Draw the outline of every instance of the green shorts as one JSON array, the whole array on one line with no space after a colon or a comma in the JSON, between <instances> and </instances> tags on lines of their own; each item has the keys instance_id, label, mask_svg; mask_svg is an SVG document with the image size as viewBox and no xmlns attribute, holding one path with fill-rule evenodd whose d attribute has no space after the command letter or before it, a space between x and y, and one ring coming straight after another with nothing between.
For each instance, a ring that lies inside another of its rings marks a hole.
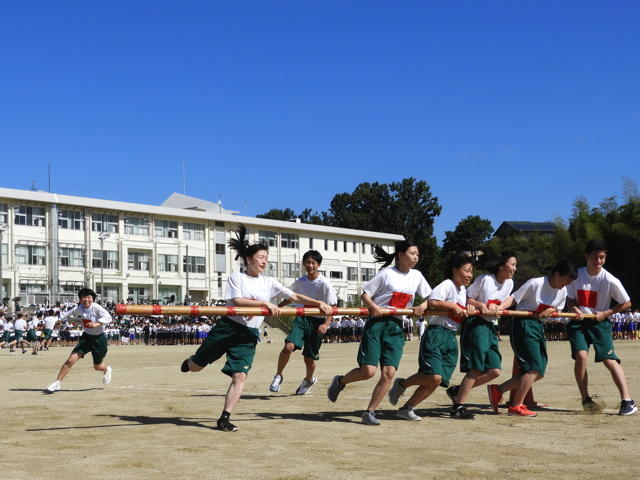
<instances>
[{"instance_id":1,"label":"green shorts","mask_svg":"<svg viewBox=\"0 0 640 480\"><path fill-rule=\"evenodd\" d=\"M548 361L544 331L544 324L536 319L518 318L514 318L512 322L511 343L514 354L518 360L521 372L537 371L542 376L544 376Z\"/></svg>"},{"instance_id":2,"label":"green shorts","mask_svg":"<svg viewBox=\"0 0 640 480\"><path fill-rule=\"evenodd\" d=\"M599 322L589 320L577 321L572 321L567 324L568 337L571 345L571 353L574 360L577 351L583 350L588 352L590 344L594 346L595 354L595 361L600 362L606 359L612 359L621 362L615 353L612 337L612 327L609 319Z\"/></svg>"},{"instance_id":3,"label":"green shorts","mask_svg":"<svg viewBox=\"0 0 640 480\"><path fill-rule=\"evenodd\" d=\"M3 334L3 342L8 343L10 342L11 334L11 332L9 331L4 331Z\"/></svg>"},{"instance_id":4,"label":"green shorts","mask_svg":"<svg viewBox=\"0 0 640 480\"><path fill-rule=\"evenodd\" d=\"M200 346L192 358L193 362L202 367L207 366L226 354L226 362L221 371L227 375L231 376L235 373L248 373L251 368L259 336L259 330L241 325L226 317L222 317L214 326L205 340Z\"/></svg>"},{"instance_id":5,"label":"green shorts","mask_svg":"<svg viewBox=\"0 0 640 480\"><path fill-rule=\"evenodd\" d=\"M99 335L92 335L85 333L83 333L80 338L72 353L79 353L82 357L91 351L94 365L98 365L101 364L106 356L108 350L107 345L107 339L105 334L103 333Z\"/></svg>"},{"instance_id":6,"label":"green shorts","mask_svg":"<svg viewBox=\"0 0 640 480\"><path fill-rule=\"evenodd\" d=\"M315 360L319 360L319 352L324 335L318 332L318 327L326 322L324 318L308 317L298 317L294 320L291 332L290 332L284 341L295 345L295 350L302 349L302 356Z\"/></svg>"},{"instance_id":7,"label":"green shorts","mask_svg":"<svg viewBox=\"0 0 640 480\"><path fill-rule=\"evenodd\" d=\"M23 330L15 330L14 333L15 337L15 341L19 342L20 341L21 341L23 334Z\"/></svg>"},{"instance_id":8,"label":"green shorts","mask_svg":"<svg viewBox=\"0 0 640 480\"><path fill-rule=\"evenodd\" d=\"M47 340L51 339L52 334L53 330L54 329L50 329L46 328L43 331L44 335L44 339Z\"/></svg>"},{"instance_id":9,"label":"green shorts","mask_svg":"<svg viewBox=\"0 0 640 480\"><path fill-rule=\"evenodd\" d=\"M464 321L460 342L461 355L460 362L460 372L467 372L471 370L476 370L481 372L485 372L491 369L501 369L501 355L499 349L499 343L493 324L480 317L471 317Z\"/></svg>"},{"instance_id":10,"label":"green shorts","mask_svg":"<svg viewBox=\"0 0 640 480\"><path fill-rule=\"evenodd\" d=\"M447 328L437 325L430 325L421 338L419 353L419 372L428 375L437 375L441 376L441 381L440 386L444 387L448 387L451 376L456 366L458 358L458 346L456 338L456 332Z\"/></svg>"},{"instance_id":11,"label":"green shorts","mask_svg":"<svg viewBox=\"0 0 640 480\"><path fill-rule=\"evenodd\" d=\"M27 332L27 340L30 342L36 342L37 340L37 336L35 330L31 329L30 328Z\"/></svg>"},{"instance_id":12,"label":"green shorts","mask_svg":"<svg viewBox=\"0 0 640 480\"><path fill-rule=\"evenodd\" d=\"M398 368L403 353L403 349L405 342L405 335L402 326L402 322L395 317L372 317L367 321L363 330L362 338L358 352L357 361L360 366L365 365L378 366L379 363L381 367L392 366Z\"/></svg>"}]
</instances>

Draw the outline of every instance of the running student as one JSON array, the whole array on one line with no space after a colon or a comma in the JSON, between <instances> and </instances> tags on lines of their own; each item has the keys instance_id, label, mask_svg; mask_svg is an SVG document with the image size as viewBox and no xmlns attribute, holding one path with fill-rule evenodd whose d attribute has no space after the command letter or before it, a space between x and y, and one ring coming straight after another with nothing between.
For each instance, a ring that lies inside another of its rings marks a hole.
<instances>
[{"instance_id":1,"label":"running student","mask_svg":"<svg viewBox=\"0 0 640 480\"><path fill-rule=\"evenodd\" d=\"M452 401L455 407L465 403L472 388L483 385L499 377L501 373L501 355L499 349L499 341L496 333L497 327L497 317L501 311L508 308L512 303L513 277L517 268L517 258L511 253L503 253L491 266L491 273L478 276L467 290L467 304L472 306L479 311L479 315L471 317L465 320L461 328L460 347L461 352L460 361L460 369L465 375L459 386L452 386L446 389L446 393ZM491 406L496 414L498 410L498 404L494 402L500 397L491 397Z\"/></svg>"},{"instance_id":2,"label":"running student","mask_svg":"<svg viewBox=\"0 0 640 480\"><path fill-rule=\"evenodd\" d=\"M314 375L321 345L325 334L332 320L331 316L324 317L306 316L296 316L291 331L285 340L285 344L278 357L277 371L269 388L273 392L279 392L283 378L283 372L290 359L291 353L296 350L301 349L306 369L306 375L297 389L296 395L305 395L318 380ZM307 275L299 278L289 287L293 292L302 294L333 306L337 305L337 296L335 290L328 280L318 271L322 261L322 255L317 250L309 250L303 256L302 262ZM285 300L277 306L283 307L289 304L291 300Z\"/></svg>"},{"instance_id":3,"label":"running student","mask_svg":"<svg viewBox=\"0 0 640 480\"><path fill-rule=\"evenodd\" d=\"M466 287L471 281L473 274L473 263L469 256L458 256L451 263L451 279L447 279L434 288L429 297L429 305L431 309L449 310L448 316L430 316L429 325L421 340L419 352L419 371L406 379L397 378L389 392L389 401L395 406L406 389L412 386L418 386L414 393L395 414L399 418L418 422L422 418L414 412L414 408L433 393L438 386L448 387L450 379L458 360L458 348L456 333L460 325L473 307L467 304ZM450 418L473 419L474 415L466 410L464 406L456 404L450 409Z\"/></svg>"},{"instance_id":4,"label":"running student","mask_svg":"<svg viewBox=\"0 0 640 480\"><path fill-rule=\"evenodd\" d=\"M194 355L184 360L181 366L181 372L197 372L226 354L226 362L222 369L223 373L231 377L231 382L225 398L223 411L217 422L218 429L232 432L239 429L230 422L230 415L241 396L248 373L251 368L260 334L260 327L264 319L264 316L226 316L217 321L204 342L199 347ZM230 240L229 246L237 252L235 259L242 258L246 267L246 273L236 272L229 275L225 297L227 307L266 307L273 316L279 316L279 307L271 302L275 297L286 297L295 302L312 305L319 308L324 314L331 314L332 308L323 302L291 291L276 280L262 275L268 264L268 246L261 244L250 244L246 239L246 228L240 224L237 233L237 237Z\"/></svg>"},{"instance_id":5,"label":"running student","mask_svg":"<svg viewBox=\"0 0 640 480\"><path fill-rule=\"evenodd\" d=\"M500 385L490 385L492 406L500 401L503 393L516 389L513 402L508 408L508 414L529 417L535 417L537 413L530 411L523 402L527 393L531 388L534 382L538 381L544 377L548 361L543 322L553 313L564 309L567 293L566 287L576 278L575 268L564 259L555 265L548 276L534 278L527 281L513 294L518 310L526 310L534 312L534 317L514 317L512 321L511 344L519 365L521 374L513 377Z\"/></svg>"},{"instance_id":6,"label":"running student","mask_svg":"<svg viewBox=\"0 0 640 480\"><path fill-rule=\"evenodd\" d=\"M595 319L571 321L567 326L572 355L575 361L574 372L577 384L581 395L583 408L589 411L599 411L601 408L589 394L588 386L587 359L589 346L593 344L595 351L595 362L602 362L609 371L619 391L621 400L619 415L631 415L637 412L636 402L631 399L625 375L614 349L611 324L608 318L612 314L629 309L631 305L630 298L619 280L603 268L607 254L606 244L600 240L589 240L585 247L586 267L578 268L578 277L568 288L569 305L575 313L595 314ZM611 307L612 300L616 303Z\"/></svg>"},{"instance_id":7,"label":"running student","mask_svg":"<svg viewBox=\"0 0 640 480\"><path fill-rule=\"evenodd\" d=\"M95 302L96 295L94 291L88 288L83 288L78 291L79 303L75 308L68 310L61 314L60 320L64 320L71 315L77 315L81 317L82 321L83 332L77 344L66 361L61 367L56 380L47 387L45 391L51 393L61 390L61 383L75 363L88 353L92 353L94 369L103 372L103 384L110 384L112 375L112 368L104 362L108 350L107 343L107 338L104 332L104 327L113 321L111 315L101 306Z\"/></svg>"},{"instance_id":8,"label":"running student","mask_svg":"<svg viewBox=\"0 0 640 480\"><path fill-rule=\"evenodd\" d=\"M409 240L404 240L395 243L394 253L387 253L380 246L376 245L374 256L378 262L384 262L381 271L371 280L364 284L361 299L369 309L372 315L365 324L357 358L358 366L344 375L335 376L327 392L330 401L335 402L339 394L347 384L368 379L375 375L379 364L381 368L381 376L373 391L367 409L362 416L362 423L369 425L379 425L380 421L376 417L375 411L389 389L399 365L405 341L402 316L382 316L380 309L386 307L409 308L413 305L414 295L417 294L426 299L431 292L431 288L422 274L413 268L418 263L419 253L417 246ZM415 316L422 316L428 305L426 300L412 309ZM385 268L395 261L395 267Z\"/></svg>"}]
</instances>

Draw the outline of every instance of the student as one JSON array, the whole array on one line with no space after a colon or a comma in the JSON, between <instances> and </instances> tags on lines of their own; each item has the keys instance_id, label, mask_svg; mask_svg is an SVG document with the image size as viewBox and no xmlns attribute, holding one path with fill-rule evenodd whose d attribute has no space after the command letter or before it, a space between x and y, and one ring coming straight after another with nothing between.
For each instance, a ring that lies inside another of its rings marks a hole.
<instances>
[{"instance_id":1,"label":"student","mask_svg":"<svg viewBox=\"0 0 640 480\"><path fill-rule=\"evenodd\" d=\"M458 360L458 349L456 333L461 323L468 315L466 292L465 288L471 281L473 274L473 263L469 256L457 256L451 263L451 278L440 283L429 295L429 305L431 309L449 310L448 316L430 316L429 325L421 340L419 355L419 371L406 379L397 378L389 392L389 401L395 406L406 389L412 386L418 386L414 393L395 414L399 418L418 422L422 418L414 412L415 407L433 393L438 386L448 387L450 379ZM450 411L450 418L473 419L474 415L466 410L464 406L455 404Z\"/></svg>"},{"instance_id":2,"label":"student","mask_svg":"<svg viewBox=\"0 0 640 480\"><path fill-rule=\"evenodd\" d=\"M48 393L53 393L61 389L61 383L75 363L88 353L92 353L94 370L103 372L103 385L111 383L113 369L104 362L108 349L106 336L104 332L104 327L112 322L112 317L103 307L95 302L96 295L94 291L88 288L83 288L78 291L79 303L75 308L68 309L60 315L60 320L64 320L72 315L80 315L82 322L82 334L77 344L66 361L61 367L56 380L44 390Z\"/></svg>"},{"instance_id":3,"label":"student","mask_svg":"<svg viewBox=\"0 0 640 480\"><path fill-rule=\"evenodd\" d=\"M38 338L36 333L41 321L43 316L42 312L37 312L31 319L28 323L27 340L30 344L32 348L32 355L38 355L37 351L38 349Z\"/></svg>"},{"instance_id":4,"label":"student","mask_svg":"<svg viewBox=\"0 0 640 480\"><path fill-rule=\"evenodd\" d=\"M431 292L431 288L422 274L413 268L418 263L419 253L416 244L408 240L395 242L394 253L387 253L380 246L376 246L374 256L378 262L384 262L381 270L374 278L364 284L361 298L372 314L365 324L357 358L359 366L346 374L335 376L327 392L328 399L335 403L339 394L349 383L366 380L375 375L379 364L381 368L381 376L372 393L367 409L362 416L362 423L369 425L379 425L375 411L389 389L399 365L402 356L405 339L402 323L402 316L382 316L380 308L392 307L399 308L411 308L416 293L426 299ZM415 316L422 316L428 305L426 300L412 309ZM395 261L395 267L387 268L392 261Z\"/></svg>"},{"instance_id":5,"label":"student","mask_svg":"<svg viewBox=\"0 0 640 480\"><path fill-rule=\"evenodd\" d=\"M331 316L324 317L310 316L296 316L291 331L285 340L285 344L279 355L277 367L277 371L269 388L273 392L279 392L283 378L283 372L289 361L292 352L301 348L306 370L306 375L297 389L296 395L305 395L318 380L314 375L321 345L325 334L332 320ZM334 307L337 303L337 296L335 290L328 280L318 271L322 261L322 255L317 250L309 250L303 256L302 262L307 275L299 278L289 288L294 292L299 293L323 302ZM277 306L283 307L289 304L290 300L285 300Z\"/></svg>"},{"instance_id":6,"label":"student","mask_svg":"<svg viewBox=\"0 0 640 480\"><path fill-rule=\"evenodd\" d=\"M512 253L504 253L491 264L491 273L478 276L467 290L467 303L479 311L480 315L468 318L463 324L460 342L461 355L460 360L460 371L466 374L459 386L451 386L445 391L455 406L464 404L472 388L480 386L489 382L500 376L501 372L501 357L498 338L496 332L497 326L494 322L501 311L509 307L512 303L513 277L517 268L517 259ZM495 413L499 410L495 398L491 400L491 405Z\"/></svg>"},{"instance_id":7,"label":"student","mask_svg":"<svg viewBox=\"0 0 640 480\"><path fill-rule=\"evenodd\" d=\"M29 345L27 341L23 339L23 335L27 328L27 322L24 318L24 315L20 313L16 313L16 318L14 322L14 332L15 338L9 345L11 351L13 351L13 345L19 348L22 348L22 354L26 353L25 344Z\"/></svg>"},{"instance_id":8,"label":"student","mask_svg":"<svg viewBox=\"0 0 640 480\"><path fill-rule=\"evenodd\" d=\"M612 314L629 309L631 305L630 298L619 280L603 268L607 254L606 244L600 240L589 240L585 247L586 267L578 268L578 277L568 288L569 305L575 313L596 314L595 319L570 321L567 326L572 356L575 360L574 369L575 378L581 395L583 408L588 411L599 411L600 407L588 393L587 356L590 344L595 347L595 362L602 362L609 371L621 397L619 415L631 415L637 412L636 402L631 399L624 372L620 364L620 360L615 353L612 338L611 323L608 318ZM611 307L612 300L616 303Z\"/></svg>"},{"instance_id":9,"label":"student","mask_svg":"<svg viewBox=\"0 0 640 480\"><path fill-rule=\"evenodd\" d=\"M550 275L529 279L513 294L518 310L526 310L534 312L534 317L514 317L512 323L511 342L514 353L518 361L521 373L498 386L491 386L497 398L491 397L492 406L499 403L504 392L515 390L513 401L508 408L508 414L534 418L537 414L533 412L523 403L526 395L534 383L544 377L548 360L543 321L554 312L560 311L564 308L567 295L567 287L576 277L575 268L569 263L563 260L557 263L551 270Z\"/></svg>"},{"instance_id":10,"label":"student","mask_svg":"<svg viewBox=\"0 0 640 480\"><path fill-rule=\"evenodd\" d=\"M181 372L197 372L226 354L226 362L222 369L223 373L231 377L231 382L225 398L224 409L216 424L219 430L231 432L238 431L238 427L230 422L230 415L241 396L248 373L251 368L264 316L227 316L218 320L205 341L199 347L194 355L184 360L181 366ZM250 244L246 239L246 228L240 224L236 237L229 242L230 247L237 252L236 259L241 257L246 267L246 273L234 272L229 277L226 292L226 305L230 307L266 307L272 316L279 316L279 307L271 302L275 297L283 296L297 302L319 307L324 314L332 313L332 308L325 303L291 291L276 280L262 275L268 264L268 246L261 244Z\"/></svg>"}]
</instances>

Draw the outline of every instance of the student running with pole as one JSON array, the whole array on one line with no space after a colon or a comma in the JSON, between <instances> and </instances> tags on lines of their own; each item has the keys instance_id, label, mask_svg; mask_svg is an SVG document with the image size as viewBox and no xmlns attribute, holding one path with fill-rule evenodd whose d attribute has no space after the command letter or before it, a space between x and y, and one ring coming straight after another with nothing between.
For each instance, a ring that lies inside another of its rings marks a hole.
<instances>
[{"instance_id":1,"label":"student running with pole","mask_svg":"<svg viewBox=\"0 0 640 480\"><path fill-rule=\"evenodd\" d=\"M414 316L422 316L428 305L427 298L431 292L431 288L420 271L414 269L419 259L419 251L417 246L409 240L395 242L394 253L387 253L381 246L376 246L374 256L376 260L383 263L382 269L374 278L364 284L361 299L372 315L365 325L357 357L358 366L344 375L335 376L327 392L328 399L335 403L340 393L349 383L371 379L376 373L380 364L381 371L380 378L373 390L368 406L362 417L362 423L366 425L380 425L380 421L377 417L375 411L391 386L402 356L405 339L402 322L402 316L381 316L380 307L410 308L416 294L425 299L420 305L412 308ZM395 261L395 266L386 269L390 264Z\"/></svg>"}]
</instances>

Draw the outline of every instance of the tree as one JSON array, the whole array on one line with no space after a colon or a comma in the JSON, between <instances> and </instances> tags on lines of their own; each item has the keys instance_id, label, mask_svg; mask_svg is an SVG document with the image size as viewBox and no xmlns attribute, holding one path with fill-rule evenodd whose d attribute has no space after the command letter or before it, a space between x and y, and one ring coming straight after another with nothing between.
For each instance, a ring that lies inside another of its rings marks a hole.
<instances>
[{"instance_id":1,"label":"tree","mask_svg":"<svg viewBox=\"0 0 640 480\"><path fill-rule=\"evenodd\" d=\"M480 254L491 237L494 230L490 221L476 215L466 217L459 222L454 231L446 231L442 251L445 258L450 258L455 255L465 253L470 255L477 261Z\"/></svg>"},{"instance_id":2,"label":"tree","mask_svg":"<svg viewBox=\"0 0 640 480\"><path fill-rule=\"evenodd\" d=\"M275 208L270 210L263 214L256 215L257 218L271 219L276 220L289 221L296 218L296 214L292 209L288 208L282 209L277 209Z\"/></svg>"}]
</instances>

